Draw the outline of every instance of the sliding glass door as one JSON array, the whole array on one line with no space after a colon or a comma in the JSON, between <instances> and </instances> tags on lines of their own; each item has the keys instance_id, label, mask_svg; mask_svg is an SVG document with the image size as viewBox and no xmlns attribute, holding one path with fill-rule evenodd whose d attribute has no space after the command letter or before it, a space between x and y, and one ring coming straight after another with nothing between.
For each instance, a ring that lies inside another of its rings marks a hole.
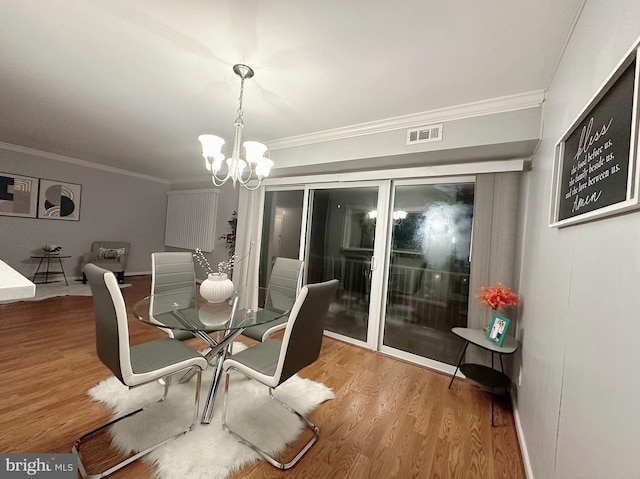
<instances>
[{"instance_id":1,"label":"sliding glass door","mask_svg":"<svg viewBox=\"0 0 640 479\"><path fill-rule=\"evenodd\" d=\"M469 182L462 183L416 184L395 185L393 191L393 208L388 259L388 276L383 338L382 345L443 363L455 364L459 344L450 332L452 327L466 327L469 291L470 254L474 192L474 184Z\"/></svg>"},{"instance_id":2,"label":"sliding glass door","mask_svg":"<svg viewBox=\"0 0 640 479\"><path fill-rule=\"evenodd\" d=\"M340 280L340 286L331 306L325 325L326 330L358 341L367 342L371 309L372 268L376 235L376 225L368 213L378 209L378 186L345 187L317 189L312 190L310 196L310 216L307 237L307 282L312 283L334 278Z\"/></svg>"},{"instance_id":3,"label":"sliding glass door","mask_svg":"<svg viewBox=\"0 0 640 479\"><path fill-rule=\"evenodd\" d=\"M325 323L328 332L345 340L412 360L455 364L459 344L451 333L451 327L467 325L474 181L472 177L453 181L386 181L307 186L305 190L266 192L263 233L260 256L260 286L266 286L273 260L276 256L301 257L305 262L304 283L314 283L336 278L340 284Z\"/></svg>"}]
</instances>

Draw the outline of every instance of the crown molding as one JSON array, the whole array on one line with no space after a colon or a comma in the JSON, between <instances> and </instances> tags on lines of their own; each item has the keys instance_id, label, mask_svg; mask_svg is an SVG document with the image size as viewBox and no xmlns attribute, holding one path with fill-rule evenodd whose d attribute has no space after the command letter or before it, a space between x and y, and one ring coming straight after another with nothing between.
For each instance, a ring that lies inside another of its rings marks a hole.
<instances>
[{"instance_id":1,"label":"crown molding","mask_svg":"<svg viewBox=\"0 0 640 479\"><path fill-rule=\"evenodd\" d=\"M168 180L148 175L133 172L129 170L108 166L58 154L44 151L0 141L0 148L8 150L31 155L81 166L110 172L157 182L167 184L171 184Z\"/></svg>"},{"instance_id":2,"label":"crown molding","mask_svg":"<svg viewBox=\"0 0 640 479\"><path fill-rule=\"evenodd\" d=\"M266 143L270 151L322 142L331 141L367 135L449 121L540 107L544 101L546 90L537 90L529 92L480 101L456 106L364 123L271 141Z\"/></svg>"}]
</instances>

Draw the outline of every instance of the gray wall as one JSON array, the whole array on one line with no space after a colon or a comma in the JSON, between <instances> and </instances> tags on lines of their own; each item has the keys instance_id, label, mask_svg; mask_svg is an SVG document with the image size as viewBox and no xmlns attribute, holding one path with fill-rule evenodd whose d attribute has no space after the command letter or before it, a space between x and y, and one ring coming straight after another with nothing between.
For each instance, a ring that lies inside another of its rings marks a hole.
<instances>
[{"instance_id":1,"label":"gray wall","mask_svg":"<svg viewBox=\"0 0 640 479\"><path fill-rule=\"evenodd\" d=\"M90 250L91 243L96 240L119 240L132 242L127 274L151 274L151 252L179 250L164 246L164 234L167 198L166 193L171 190L215 188L208 179L198 182L170 184L160 179L131 174L113 169L101 169L80 160L69 159L26 149L0 145L0 172L62 181L82 185L80 221L68 221L0 216L0 258L27 277L32 278L38 265L38 260L29 259L31 255L39 255L44 244L57 244L63 246L62 253L73 257L63 260L67 277L80 278L80 262L83 253ZM220 189L216 222L216 237L230 232L228 222L238 203L238 192L230 185L223 185ZM217 240L213 251L207 254L210 263L215 269L220 261L228 261L229 253L223 240ZM206 273L196 265L198 279L205 279Z\"/></svg>"},{"instance_id":2,"label":"gray wall","mask_svg":"<svg viewBox=\"0 0 640 479\"><path fill-rule=\"evenodd\" d=\"M97 240L121 240L132 242L127 274L151 274L151 252L178 249L165 247L164 242L167 196L167 191L207 188L214 188L210 181L174 184L154 178L130 174L111 169L99 169L85 162L69 159L62 161L55 156L18 148L7 149L0 146L0 172L57 180L82 185L80 221L67 221L0 216L0 258L30 279L35 272L39 261L30 259L31 255L40 254L43 244L57 244L63 246L62 254L73 256L63 261L67 276L79 278L82 253L90 250L91 242ZM228 184L220 187L216 225L216 236L229 232L228 222L238 203L238 191ZM218 262L227 260L229 255L223 240L218 240L212 252L207 254L210 264L216 268ZM197 267L198 278L205 279L205 273Z\"/></svg>"},{"instance_id":3,"label":"gray wall","mask_svg":"<svg viewBox=\"0 0 640 479\"><path fill-rule=\"evenodd\" d=\"M124 240L132 243L128 267L128 273L150 272L150 252L164 250L164 231L166 208L166 193L169 189L168 183L85 166L79 162L73 163L6 149L0 149L0 172L12 173L73 183L82 185L80 221L68 221L0 216L0 258L28 277L32 276L37 266L37 261L29 259L30 255L41 253L41 248L45 243L63 245L62 253L72 257L64 261L65 270L69 276L80 277L80 262L83 252L89 251L93 240Z\"/></svg>"},{"instance_id":4,"label":"gray wall","mask_svg":"<svg viewBox=\"0 0 640 479\"><path fill-rule=\"evenodd\" d=\"M640 35L640 3L636 0L588 0L580 17L547 95L543 116L543 141L533 160L533 170L526 175L522 196L524 226L520 236L520 290L523 300L518 334L522 341L520 371L520 385L517 389L517 410L533 477L540 479L593 478L639 479L640 475L640 456L637 445L640 441L640 381L639 366L640 308L640 211L561 229L548 229L551 177L555 144Z\"/></svg>"},{"instance_id":5,"label":"gray wall","mask_svg":"<svg viewBox=\"0 0 640 479\"><path fill-rule=\"evenodd\" d=\"M313 165L319 165L313 172L322 173L337 171L343 166L338 162L362 159L361 169L387 168L391 165L401 166L437 164L447 161L458 163L465 161L527 157L532 153L540 137L541 106L533 105L522 109L498 113L489 111L482 114L469 114L468 117L444 121L442 141L410 145L406 145L406 128L402 128L354 137L271 150L271 158L275 162L274 175L278 175L280 169L298 166L303 162L307 170ZM504 107L508 108L508 102L504 101Z\"/></svg>"}]
</instances>

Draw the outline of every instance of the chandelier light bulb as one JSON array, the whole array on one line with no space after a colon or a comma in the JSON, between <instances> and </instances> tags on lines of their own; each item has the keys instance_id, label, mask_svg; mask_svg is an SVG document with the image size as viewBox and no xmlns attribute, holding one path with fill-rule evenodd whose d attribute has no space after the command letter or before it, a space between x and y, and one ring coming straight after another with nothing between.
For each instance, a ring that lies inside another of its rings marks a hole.
<instances>
[{"instance_id":1,"label":"chandelier light bulb","mask_svg":"<svg viewBox=\"0 0 640 479\"><path fill-rule=\"evenodd\" d=\"M271 169L274 165L274 162L268 158L262 157L259 163L257 163L255 168L256 174L260 181L266 177L267 177Z\"/></svg>"},{"instance_id":2,"label":"chandelier light bulb","mask_svg":"<svg viewBox=\"0 0 640 479\"><path fill-rule=\"evenodd\" d=\"M219 171L225 158L221 151L221 149L225 142L223 138L213 135L205 135L207 134L198 136L198 140L201 142L203 150L203 156L205 159L205 165L208 171L216 173Z\"/></svg>"},{"instance_id":3,"label":"chandelier light bulb","mask_svg":"<svg viewBox=\"0 0 640 479\"><path fill-rule=\"evenodd\" d=\"M263 157L267 150L267 147L261 143L254 141L246 141L243 145L245 149L246 157L247 161L254 164L258 163Z\"/></svg>"}]
</instances>

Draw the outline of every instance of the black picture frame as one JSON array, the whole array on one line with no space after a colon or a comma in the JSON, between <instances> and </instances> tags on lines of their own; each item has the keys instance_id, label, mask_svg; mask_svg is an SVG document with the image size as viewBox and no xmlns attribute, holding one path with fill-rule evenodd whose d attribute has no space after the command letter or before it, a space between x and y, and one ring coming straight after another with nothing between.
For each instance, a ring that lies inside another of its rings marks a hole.
<instances>
[{"instance_id":1,"label":"black picture frame","mask_svg":"<svg viewBox=\"0 0 640 479\"><path fill-rule=\"evenodd\" d=\"M34 177L9 173L0 172L0 215L27 218L36 218L37 214L37 205L39 186L39 179Z\"/></svg>"},{"instance_id":2,"label":"black picture frame","mask_svg":"<svg viewBox=\"0 0 640 479\"><path fill-rule=\"evenodd\" d=\"M45 219L72 221L80 221L80 213L82 186L83 185L47 179L40 179L40 190L38 202L38 218Z\"/></svg>"},{"instance_id":3,"label":"black picture frame","mask_svg":"<svg viewBox=\"0 0 640 479\"><path fill-rule=\"evenodd\" d=\"M602 86L556 144L553 170L549 227L563 227L620 213L639 207L639 187L637 138L638 134L638 82L640 67L638 56L638 44L636 44L616 67Z\"/></svg>"}]
</instances>

